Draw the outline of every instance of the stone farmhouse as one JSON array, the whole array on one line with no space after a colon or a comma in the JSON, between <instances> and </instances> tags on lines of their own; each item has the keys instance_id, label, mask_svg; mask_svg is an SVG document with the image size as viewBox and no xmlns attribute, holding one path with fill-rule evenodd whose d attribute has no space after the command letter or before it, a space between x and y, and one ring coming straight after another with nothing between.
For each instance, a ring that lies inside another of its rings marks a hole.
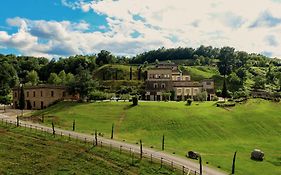
<instances>
[{"instance_id":1,"label":"stone farmhouse","mask_svg":"<svg viewBox=\"0 0 281 175\"><path fill-rule=\"evenodd\" d=\"M43 109L47 107L57 101L66 100L74 100L78 98L77 95L70 95L67 91L66 87L64 86L50 85L38 85L36 86L30 86L24 87L25 101L25 109ZM14 88L13 89L13 106L16 110L18 108L20 95L20 87L16 87Z\"/></svg>"},{"instance_id":2,"label":"stone farmhouse","mask_svg":"<svg viewBox=\"0 0 281 175\"><path fill-rule=\"evenodd\" d=\"M185 100L189 98L193 98L199 93L206 91L208 95L207 100L212 100L215 95L214 86L214 80L210 79L203 80L199 82L195 81L191 81L190 75L184 73L179 70L177 65L173 63L161 63L152 68L147 71L147 79L145 83L146 85L146 95L145 93L146 100L153 101L160 101L164 100L163 93L174 92L174 99L167 99L170 100L179 100L177 101Z\"/></svg>"}]
</instances>

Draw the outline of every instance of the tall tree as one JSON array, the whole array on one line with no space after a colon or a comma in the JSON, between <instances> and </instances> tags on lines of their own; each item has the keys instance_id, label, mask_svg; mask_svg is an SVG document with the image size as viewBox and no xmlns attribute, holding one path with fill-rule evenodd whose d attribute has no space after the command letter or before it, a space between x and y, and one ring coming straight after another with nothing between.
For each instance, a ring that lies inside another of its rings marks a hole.
<instances>
[{"instance_id":1,"label":"tall tree","mask_svg":"<svg viewBox=\"0 0 281 175\"><path fill-rule=\"evenodd\" d=\"M220 74L224 76L229 75L232 71L234 63L235 64L234 60L235 56L234 51L235 49L231 47L224 47L220 50L218 66Z\"/></svg>"},{"instance_id":2,"label":"tall tree","mask_svg":"<svg viewBox=\"0 0 281 175\"><path fill-rule=\"evenodd\" d=\"M100 66L106 64L110 64L115 62L115 58L110 52L105 50L101 50L100 54L99 52L98 55L96 59L96 64Z\"/></svg>"},{"instance_id":3,"label":"tall tree","mask_svg":"<svg viewBox=\"0 0 281 175\"><path fill-rule=\"evenodd\" d=\"M23 115L23 111L25 108L25 100L24 87L25 86L21 85L20 89L20 93L19 96L20 94L19 99L19 109L22 110L22 117Z\"/></svg>"},{"instance_id":4,"label":"tall tree","mask_svg":"<svg viewBox=\"0 0 281 175\"><path fill-rule=\"evenodd\" d=\"M226 79L224 77L223 87L222 92L222 96L224 99L225 100L226 99L228 95L226 83Z\"/></svg>"}]
</instances>

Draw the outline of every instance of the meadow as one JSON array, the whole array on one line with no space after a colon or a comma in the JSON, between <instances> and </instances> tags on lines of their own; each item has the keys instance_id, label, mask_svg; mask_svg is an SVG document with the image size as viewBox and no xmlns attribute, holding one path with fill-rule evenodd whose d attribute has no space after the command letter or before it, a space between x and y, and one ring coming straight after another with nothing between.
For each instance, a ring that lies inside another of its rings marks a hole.
<instances>
[{"instance_id":1,"label":"meadow","mask_svg":"<svg viewBox=\"0 0 281 175\"><path fill-rule=\"evenodd\" d=\"M43 114L45 117L45 124L48 125L53 121L57 127L71 130L74 119L76 123L76 131L86 133L93 133L95 129L104 134L104 137L110 138L112 124L114 123L114 139L126 141L135 144L139 139L143 140L144 146L161 150L161 144L163 133L165 136L165 152L184 157L187 151L192 150L199 152L202 156L204 165L207 164L216 168L220 168L231 173L232 158L235 151L237 151L236 170L236 174L240 175L249 174L253 175L264 174L279 175L281 173L281 104L259 99L251 99L245 103L239 104L232 108L217 108L215 102L209 102L199 103L193 102L191 106L186 106L185 102L139 102L139 105L134 107L128 102L103 102L87 103L63 102L41 111L37 111L32 114L37 121ZM260 149L265 152L265 160L261 162L254 161L250 159L251 151L256 148Z\"/></svg>"},{"instance_id":2,"label":"meadow","mask_svg":"<svg viewBox=\"0 0 281 175\"><path fill-rule=\"evenodd\" d=\"M161 169L159 163L151 163L147 160L143 159L141 162L137 157L133 159L127 154L120 154L118 150L111 150L99 147L93 147L91 143L88 144L82 143L62 137L57 137L55 138L49 134L26 130L22 128L17 128L13 126L0 125L0 174L38 174L42 175L46 174L89 174L102 175L106 174L111 175L143 174L147 175L154 174L180 174L179 172L170 170L164 165Z\"/></svg>"}]
</instances>

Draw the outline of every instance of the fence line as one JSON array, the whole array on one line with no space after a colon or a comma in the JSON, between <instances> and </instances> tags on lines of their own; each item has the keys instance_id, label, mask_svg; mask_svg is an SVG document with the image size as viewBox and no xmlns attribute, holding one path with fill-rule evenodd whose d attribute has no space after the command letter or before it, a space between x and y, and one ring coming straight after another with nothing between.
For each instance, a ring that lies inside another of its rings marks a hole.
<instances>
[{"instance_id":1,"label":"fence line","mask_svg":"<svg viewBox=\"0 0 281 175\"><path fill-rule=\"evenodd\" d=\"M119 150L120 154L122 153L126 153L130 156L132 157L132 161L133 163L136 159L142 159L137 157L140 155L140 149L136 149L126 145L122 145L121 143L117 143L113 144L109 141L102 139L102 141L98 139L97 144L98 145L95 145L95 140L94 136L90 139L85 136L81 136L80 134L74 134L73 132L60 130L60 132L55 132L54 138L56 136L64 137L68 138L70 142L72 137L73 141L77 140L76 141L76 144L79 139L81 143L90 144L90 142L93 146L99 146L102 148L104 147L109 149L111 151L113 147L117 150ZM178 162L161 157L163 156L156 155L152 153L148 154L147 152L143 152L142 154L142 158L144 158L149 161L147 162L154 163L160 163L161 168L164 165L171 168L174 172L175 170L182 171L182 175L196 175L201 173L197 172L199 171L193 170ZM31 132L34 128L34 132L39 131L40 131L46 135L48 133L53 135L53 130L48 128L47 126L40 126L19 122L19 127L24 127L26 131L29 127ZM2 118L1 121L2 125L13 125L17 126L17 121L8 120Z\"/></svg>"}]
</instances>

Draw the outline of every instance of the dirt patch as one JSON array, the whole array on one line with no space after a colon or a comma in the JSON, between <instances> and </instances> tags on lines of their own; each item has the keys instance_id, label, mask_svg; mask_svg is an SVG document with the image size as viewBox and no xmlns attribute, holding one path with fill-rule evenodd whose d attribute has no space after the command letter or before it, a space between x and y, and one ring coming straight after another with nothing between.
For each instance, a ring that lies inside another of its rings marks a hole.
<instances>
[{"instance_id":1,"label":"dirt patch","mask_svg":"<svg viewBox=\"0 0 281 175\"><path fill-rule=\"evenodd\" d=\"M115 128L115 132L114 133L118 134L120 130L121 125L125 118L125 113L124 111L121 115L121 116L118 121Z\"/></svg>"}]
</instances>

